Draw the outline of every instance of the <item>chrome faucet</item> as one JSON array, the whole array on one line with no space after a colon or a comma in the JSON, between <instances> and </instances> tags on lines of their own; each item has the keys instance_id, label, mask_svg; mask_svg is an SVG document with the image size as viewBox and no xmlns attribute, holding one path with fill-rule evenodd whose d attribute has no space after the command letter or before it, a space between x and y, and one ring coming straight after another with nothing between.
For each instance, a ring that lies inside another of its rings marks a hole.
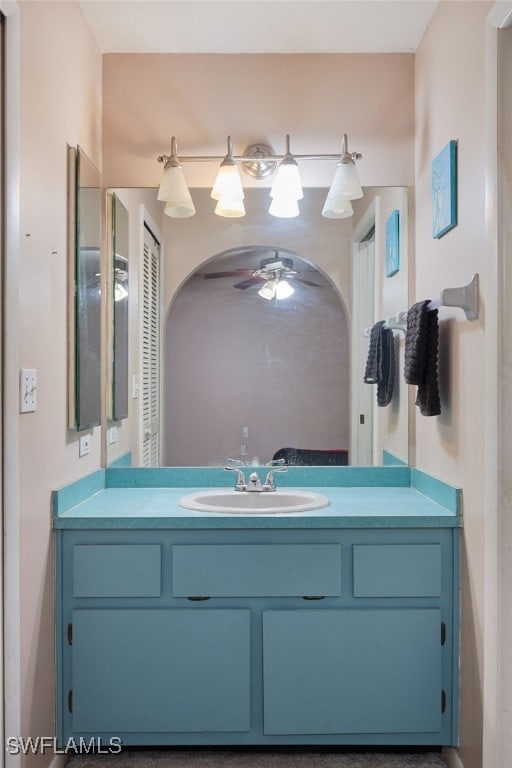
<instances>
[{"instance_id":1,"label":"chrome faucet","mask_svg":"<svg viewBox=\"0 0 512 768\"><path fill-rule=\"evenodd\" d=\"M245 477L243 472L241 468L245 466L243 462L236 459L228 458L225 465L224 469L227 471L235 471L237 475L234 491L247 491L247 485Z\"/></svg>"},{"instance_id":2,"label":"chrome faucet","mask_svg":"<svg viewBox=\"0 0 512 768\"><path fill-rule=\"evenodd\" d=\"M246 489L249 492L261 492L265 490L264 486L262 484L258 474L256 472L252 472L249 478L249 482Z\"/></svg>"},{"instance_id":3,"label":"chrome faucet","mask_svg":"<svg viewBox=\"0 0 512 768\"><path fill-rule=\"evenodd\" d=\"M234 491L259 492L268 492L275 491L276 487L274 477L274 472L287 472L287 467L283 466L285 462L285 459L273 460L266 464L267 467L273 467L268 472L264 483L263 484L257 472L252 472L249 477L249 482L246 481L242 467L246 466L241 460L229 458L226 462L224 469L227 471L235 471L237 475Z\"/></svg>"}]
</instances>

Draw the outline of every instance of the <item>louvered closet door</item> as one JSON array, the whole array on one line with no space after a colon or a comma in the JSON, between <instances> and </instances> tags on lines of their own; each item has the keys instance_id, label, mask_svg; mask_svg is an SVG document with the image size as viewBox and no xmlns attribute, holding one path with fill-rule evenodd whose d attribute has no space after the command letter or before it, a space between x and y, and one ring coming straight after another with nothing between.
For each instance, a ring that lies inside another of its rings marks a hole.
<instances>
[{"instance_id":1,"label":"louvered closet door","mask_svg":"<svg viewBox=\"0 0 512 768\"><path fill-rule=\"evenodd\" d=\"M141 426L140 435L141 439L140 454L142 466L147 467L158 466L160 462L160 245L145 225L144 232L143 273L142 286L141 385Z\"/></svg>"}]
</instances>

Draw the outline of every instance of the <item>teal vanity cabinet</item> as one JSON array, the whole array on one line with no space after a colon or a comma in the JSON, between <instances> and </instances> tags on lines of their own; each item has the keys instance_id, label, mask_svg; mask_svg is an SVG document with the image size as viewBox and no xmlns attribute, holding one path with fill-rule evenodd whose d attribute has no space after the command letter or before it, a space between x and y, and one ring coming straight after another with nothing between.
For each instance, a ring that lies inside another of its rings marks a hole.
<instances>
[{"instance_id":1,"label":"teal vanity cabinet","mask_svg":"<svg viewBox=\"0 0 512 768\"><path fill-rule=\"evenodd\" d=\"M457 742L459 529L454 525L390 524L389 520L355 525L354 519L326 518L321 511L295 517L277 516L256 526L249 516L189 516L145 526L141 519L132 525L84 522L77 528L63 526L56 530L57 593L57 725L60 744L71 738L119 737L124 745L285 745L449 745Z\"/></svg>"}]
</instances>

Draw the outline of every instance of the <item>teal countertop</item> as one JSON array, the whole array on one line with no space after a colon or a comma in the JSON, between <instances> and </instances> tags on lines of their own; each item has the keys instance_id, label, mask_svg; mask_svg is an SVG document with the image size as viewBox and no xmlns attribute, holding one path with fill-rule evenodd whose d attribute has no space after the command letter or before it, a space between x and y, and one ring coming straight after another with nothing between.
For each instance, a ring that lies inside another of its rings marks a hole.
<instances>
[{"instance_id":1,"label":"teal countertop","mask_svg":"<svg viewBox=\"0 0 512 768\"><path fill-rule=\"evenodd\" d=\"M297 513L261 514L206 513L182 509L178 503L182 496L208 487L229 489L233 487L233 477L217 468L166 468L151 470L124 468L101 470L53 493L53 524L55 529L130 529L171 528L177 529L264 528L328 528L461 527L462 491L413 468L405 467L354 468L350 467L290 467L286 474L275 475L279 487L318 492L330 498L330 506L322 509ZM262 478L267 470L261 467Z\"/></svg>"}]
</instances>

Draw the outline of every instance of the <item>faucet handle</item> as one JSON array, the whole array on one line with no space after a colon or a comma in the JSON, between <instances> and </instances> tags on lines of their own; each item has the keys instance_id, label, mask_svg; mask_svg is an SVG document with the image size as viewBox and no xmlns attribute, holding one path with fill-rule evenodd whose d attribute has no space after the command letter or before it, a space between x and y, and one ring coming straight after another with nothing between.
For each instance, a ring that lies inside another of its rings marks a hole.
<instances>
[{"instance_id":1,"label":"faucet handle","mask_svg":"<svg viewBox=\"0 0 512 768\"><path fill-rule=\"evenodd\" d=\"M282 459L275 462L276 463L270 462L266 465L272 467L267 474L263 487L264 491L276 491L276 486L274 480L274 474L277 472L287 472L288 470L286 466L282 466L284 463L284 459Z\"/></svg>"},{"instance_id":2,"label":"faucet handle","mask_svg":"<svg viewBox=\"0 0 512 768\"><path fill-rule=\"evenodd\" d=\"M238 459L232 458L230 457L226 459L225 468L225 469L232 468L240 467L244 467L246 466L244 462Z\"/></svg>"},{"instance_id":3,"label":"faucet handle","mask_svg":"<svg viewBox=\"0 0 512 768\"><path fill-rule=\"evenodd\" d=\"M226 464L224 467L224 470L229 471L235 471L237 475L235 486L235 490L240 491L245 491L247 488L247 486L244 474L240 467L245 467L244 463L236 459L227 459Z\"/></svg>"},{"instance_id":4,"label":"faucet handle","mask_svg":"<svg viewBox=\"0 0 512 768\"><path fill-rule=\"evenodd\" d=\"M281 459L274 459L267 462L265 466L270 467L281 467L285 465L287 461L283 458L279 458ZM278 471L287 471L285 470L275 470Z\"/></svg>"}]
</instances>

